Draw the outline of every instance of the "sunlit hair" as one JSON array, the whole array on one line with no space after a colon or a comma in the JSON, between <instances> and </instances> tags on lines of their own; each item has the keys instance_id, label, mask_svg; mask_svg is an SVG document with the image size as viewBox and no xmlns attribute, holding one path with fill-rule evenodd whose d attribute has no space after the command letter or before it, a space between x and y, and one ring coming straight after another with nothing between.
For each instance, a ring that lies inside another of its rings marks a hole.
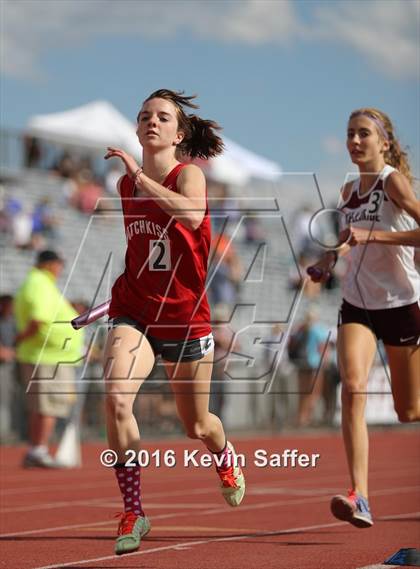
<instances>
[{"instance_id":1,"label":"sunlit hair","mask_svg":"<svg viewBox=\"0 0 420 569\"><path fill-rule=\"evenodd\" d=\"M384 159L386 163L394 167L400 172L407 177L411 184L413 180L407 153L402 149L399 141L394 132L394 128L390 119L385 113L375 108L361 108L352 112L349 118L349 121L354 118L361 115L372 119L381 138L388 141L390 146L389 150L385 151L384 155Z\"/></svg>"},{"instance_id":2,"label":"sunlit hair","mask_svg":"<svg viewBox=\"0 0 420 569\"><path fill-rule=\"evenodd\" d=\"M172 102L176 110L179 130L184 131L184 138L177 148L179 153L194 158L200 158L207 159L218 155L223 152L224 146L222 139L214 132L222 129L216 122L209 120L205 120L194 114L187 114L184 109L186 107L196 109L200 108L191 101L196 98L196 95L190 96L185 96L183 92L178 92L165 89L159 89L146 98L143 104L152 99L159 98ZM139 120L139 114L136 121Z\"/></svg>"}]
</instances>

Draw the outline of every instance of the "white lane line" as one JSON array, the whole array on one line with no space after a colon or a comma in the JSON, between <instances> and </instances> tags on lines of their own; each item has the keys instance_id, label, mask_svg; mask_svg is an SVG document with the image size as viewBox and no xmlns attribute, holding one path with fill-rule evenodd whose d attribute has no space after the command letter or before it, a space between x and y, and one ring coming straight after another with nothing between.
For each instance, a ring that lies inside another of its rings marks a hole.
<instances>
[{"instance_id":1,"label":"white lane line","mask_svg":"<svg viewBox=\"0 0 420 569\"><path fill-rule=\"evenodd\" d=\"M91 522L83 524L74 524L63 526L49 527L23 531L0 534L0 538L51 533L73 529L82 528L87 528L93 526L100 526L114 524L113 520L98 522ZM281 506L294 505L311 502L311 503L322 502L330 496L321 498L317 497L312 500L307 499L269 502L247 506L242 504L241 511ZM190 516L192 512L174 512L176 513L162 514L154 516L151 521L160 519L177 518L185 516ZM378 520L382 520L402 518L402 519L420 516L420 511L408 514L397 514L390 516L377 517ZM202 511L202 515L209 515L223 513L227 512L225 507L220 508L216 507L213 509ZM390 492L388 491L376 491L373 495L384 493ZM397 488L393 490L399 492L405 489Z\"/></svg>"},{"instance_id":2,"label":"white lane line","mask_svg":"<svg viewBox=\"0 0 420 569\"><path fill-rule=\"evenodd\" d=\"M29 530L17 532L12 532L4 534L0 534L0 538L47 533L82 527L90 527L94 521L86 524L75 524L64 526L42 528L34 530ZM282 505L308 503L307 499L303 500L268 502L258 505L264 508ZM191 512L176 512L174 513L162 514L152 517L152 521L158 519L178 518L185 516L191 516ZM226 506L218 507L218 506L213 509L205 510L201 513L204 515L211 515L213 512L218 514L221 511L226 514ZM245 506L241 505L241 511L252 508L252 506ZM325 499L316 498L316 499L312 501L321 502ZM98 522L103 525L111 522ZM147 510L147 506L145 506L145 510Z\"/></svg>"},{"instance_id":3,"label":"white lane line","mask_svg":"<svg viewBox=\"0 0 420 569\"><path fill-rule=\"evenodd\" d=\"M175 510L179 509L188 510L198 510L202 511L206 508L215 509L219 510L219 504L215 505L216 504L210 502L204 503L180 503L160 504L156 504L147 502L147 510L149 511L153 509L158 510ZM94 505L95 508L105 508L109 509L112 508L116 510L121 509L121 500L114 499L113 501L106 502Z\"/></svg>"},{"instance_id":4,"label":"white lane line","mask_svg":"<svg viewBox=\"0 0 420 569\"><path fill-rule=\"evenodd\" d=\"M112 466L108 468L101 465L98 460L98 466L94 468L82 466L82 469L78 467L63 468L47 470L33 469L29 469L20 471L18 466L14 475L6 475L0 472L0 483L3 487L8 484L13 483L26 483L31 479L31 475L36 474L38 483L44 480L47 488L52 474L56 480L56 475L60 475L63 480L62 488L68 487L69 482L73 484L86 479L93 480L104 481L103 477L99 469L107 470L113 472ZM170 469L171 480L179 481L188 478L185 473L186 469L180 467L177 469ZM151 477L150 484L158 484L161 482ZM145 470L149 470L149 467L141 467ZM202 467L203 469L208 470L208 468ZM152 465L150 469L154 468Z\"/></svg>"},{"instance_id":5,"label":"white lane line","mask_svg":"<svg viewBox=\"0 0 420 569\"><path fill-rule=\"evenodd\" d=\"M397 519L403 519L407 518L408 519L415 518L420 516L420 511L416 512L414 512L406 514L397 514L391 515L381 516L377 518L376 519L385 521Z\"/></svg>"},{"instance_id":6,"label":"white lane line","mask_svg":"<svg viewBox=\"0 0 420 569\"><path fill-rule=\"evenodd\" d=\"M97 504L99 505L105 502L113 502L118 499L115 491L113 496L105 496L101 498L89 499L81 500L77 502L73 501L51 502L44 502L30 506L19 506L6 508L2 508L2 513L9 513L25 511L59 508L68 507L75 505L84 505L91 506ZM176 491L165 493L165 496L171 497L188 495L209 494L209 492L214 490L214 486L209 486L205 488L200 488L193 490L188 490ZM162 497L162 492L149 493L147 498Z\"/></svg>"},{"instance_id":7,"label":"white lane line","mask_svg":"<svg viewBox=\"0 0 420 569\"><path fill-rule=\"evenodd\" d=\"M18 533L14 532L7 534L1 534L1 538L11 537L15 536L32 535L62 531L71 529L90 528L94 529L97 526L115 525L115 520L110 520L106 521L91 522L83 524L76 524L38 529ZM376 518L379 520L408 519L415 518L420 515L420 512L413 512L413 513L389 515ZM158 515L153 517L154 520L167 518L167 515ZM178 513L175 517L182 517L182 514Z\"/></svg>"},{"instance_id":8,"label":"white lane line","mask_svg":"<svg viewBox=\"0 0 420 569\"><path fill-rule=\"evenodd\" d=\"M45 484L41 486L35 486L24 488L11 488L0 491L0 496L16 495L16 494L20 495L24 494L41 492L42 493L46 491L46 490L51 491L69 490L69 483L63 483L56 485L51 485ZM101 487L113 487L113 480L109 480L105 482L91 483L81 484L77 483L77 490L84 490L95 489Z\"/></svg>"},{"instance_id":9,"label":"white lane line","mask_svg":"<svg viewBox=\"0 0 420 569\"><path fill-rule=\"evenodd\" d=\"M108 520L110 521L93 522L82 524L77 524L61 526L57 526L52 528L44 528L33 530L29 530L21 532L14 532L2 534L1 533L0 538L14 537L18 536L33 535L54 532L59 531L63 531L71 529L91 527L92 525L96 525L100 526L115 523L115 521Z\"/></svg>"},{"instance_id":10,"label":"white lane line","mask_svg":"<svg viewBox=\"0 0 420 569\"><path fill-rule=\"evenodd\" d=\"M37 506L30 507L20 506L12 508L2 508L3 513L36 511L45 510L50 510L56 507L62 508L76 506L85 506L103 508L112 507L119 508L122 500L115 496L111 497L107 497L89 500L60 502L43 504L42 503ZM209 507L212 508L212 502L202 503L176 503L156 504L147 502L147 508L170 508L201 509ZM160 493L159 497L161 498L162 494ZM216 504L215 508L219 508Z\"/></svg>"},{"instance_id":11,"label":"white lane line","mask_svg":"<svg viewBox=\"0 0 420 569\"><path fill-rule=\"evenodd\" d=\"M200 540L188 542L180 542L169 546L165 546L147 549L124 555L125 558L172 550L181 550L210 543L219 542L239 541L245 539L269 536L286 535L292 533L304 532L335 527L346 526L348 522L332 522L334 523L323 524L278 530L255 532L251 532L244 535L215 538L211 538L204 540ZM79 564L84 564L112 560L121 559L120 556L112 555L99 558L85 559L64 563L55 564L34 568L37 569L59 569ZM378 518L382 520L406 517L410 518L418 516L420 512L413 512L413 513L385 516ZM392 569L392 566L384 566L384 569ZM383 568L379 564L378 568Z\"/></svg>"},{"instance_id":12,"label":"white lane line","mask_svg":"<svg viewBox=\"0 0 420 569\"><path fill-rule=\"evenodd\" d=\"M29 506L19 506L11 508L3 508L2 511L4 513L9 513L26 512L33 511L50 510L58 508L87 506L92 507L105 501L111 501L116 499L115 496L113 498L109 497L99 498L86 500L70 501L55 502L45 503L41 503L37 505Z\"/></svg>"},{"instance_id":13,"label":"white lane line","mask_svg":"<svg viewBox=\"0 0 420 569\"><path fill-rule=\"evenodd\" d=\"M124 555L124 559L131 557L171 550L180 550L210 543L219 542L239 541L245 539L279 535L287 535L287 534L328 528L342 526L348 524L345 522L334 522L336 523L323 524L279 530L249 533L245 535L213 538L188 542L181 542L171 545L147 549ZM105 561L121 559L121 556L113 555L97 558L85 559L64 563L55 564L33 568L36 569L59 569L79 564L95 563Z\"/></svg>"},{"instance_id":14,"label":"white lane line","mask_svg":"<svg viewBox=\"0 0 420 569\"><path fill-rule=\"evenodd\" d=\"M249 505L241 505L241 511L248 510L257 510L262 508L292 505L305 504L329 501L332 495L328 494L325 497L305 498L293 500L266 502ZM404 493L409 493L420 489L420 486L415 486L413 487L405 487L375 491L370 493L370 496L374 496L387 495L397 493L399 494ZM222 507L216 510L215 509L208 513L216 513L216 514L225 512L225 508ZM207 513L206 511L202 513Z\"/></svg>"},{"instance_id":15,"label":"white lane line","mask_svg":"<svg viewBox=\"0 0 420 569\"><path fill-rule=\"evenodd\" d=\"M27 504L24 506L18 506L6 508L2 508L2 512L7 513L24 512L37 510L49 510L57 508L61 509L65 507L80 506L93 506L97 503L98 507L102 503L112 502L115 500L115 496L106 496L102 498L74 501L51 502L36 504L30 506ZM168 496L199 494L206 494L214 489L213 485L205 488L200 488L193 490L188 490L177 491L166 494ZM394 489L372 492L370 494L371 496L380 495L393 494L396 489ZM420 489L420 487L415 486L413 487L405 487L399 489L404 492ZM148 494L148 498L157 496L161 497L161 492L155 493L157 492ZM324 493L337 493L337 490L331 491L331 488L326 488ZM274 494L278 493L275 487L275 483L273 483ZM267 490L270 485L268 484L263 487ZM296 490L294 494L299 495L298 490ZM317 493L321 493L316 491L311 494ZM289 494L293 494L292 490ZM266 491L265 493L270 493Z\"/></svg>"},{"instance_id":16,"label":"white lane line","mask_svg":"<svg viewBox=\"0 0 420 569\"><path fill-rule=\"evenodd\" d=\"M49 533L74 529L85 528L93 528L97 526L101 526L110 525L116 526L116 519L112 519L107 521L100 521L96 522L92 521L88 523L73 524L64 526L58 526L46 528L42 528L34 530L29 530L21 532L13 532L4 534L0 534L0 539L4 538L11 537ZM162 514L153 516L152 520L166 519L168 517L176 517L191 516L191 512L179 513L180 512L167 515L169 514Z\"/></svg>"},{"instance_id":17,"label":"white lane line","mask_svg":"<svg viewBox=\"0 0 420 569\"><path fill-rule=\"evenodd\" d=\"M24 488L9 488L0 490L0 496L15 495L20 495L29 493L44 492L47 490L68 490L69 486L69 481L54 485L49 485L47 479L44 485L33 486ZM408 477L412 474L418 474L418 467L414 468L395 469L383 471L383 470L374 471L370 472L369 476L370 480L376 480L386 478L394 479L395 476L402 477ZM101 479L97 483L93 482L87 483L76 483L77 487L81 489L89 489L103 487L112 487L114 482L112 478L105 482ZM347 472L343 472L332 475L326 474L321 477L317 477L316 481L317 485L324 482L334 481L343 476L347 476ZM308 485L308 478L303 479L289 478L282 478L283 485L289 482L291 486L291 490L301 484ZM143 475L148 485L157 484L161 484L161 481L156 482L143 471ZM83 479L92 478L94 473L84 472ZM171 476L171 482L177 479L186 477L183 474L176 477ZM277 481L265 483L266 487L277 484ZM3 488L7 483L3 478L1 481ZM16 476L10 480L16 483ZM23 481L27 483L27 474ZM183 493L191 493L188 491L183 491ZM161 495L156 492L155 495Z\"/></svg>"},{"instance_id":18,"label":"white lane line","mask_svg":"<svg viewBox=\"0 0 420 569\"><path fill-rule=\"evenodd\" d=\"M109 504L114 504L117 499L116 495L93 499L73 501L51 502L37 504L32 506L19 506L7 508L2 508L2 513L11 513L35 511L58 509L62 509L65 507L85 506L94 507L105 507ZM212 485L211 487L198 489L197 491L192 491L188 492L189 495L194 494L207 494L215 489ZM147 509L148 505L147 500L153 496L149 494L145 502L145 506ZM169 503L165 505L169 508L173 505ZM281 504L285 502L277 502L275 504ZM161 497L162 493L158 494L154 494ZM220 508L217 504L213 507ZM183 490L181 494L186 495ZM400 489L401 491L405 491L405 489ZM324 496L329 494L326 492Z\"/></svg>"},{"instance_id":19,"label":"white lane line","mask_svg":"<svg viewBox=\"0 0 420 569\"><path fill-rule=\"evenodd\" d=\"M283 500L271 501L248 505L241 505L241 512L282 506L321 503L330 499L330 494L322 497L317 496L313 498L304 498L292 500ZM62 525L58 529L55 527L42 528L35 530L30 530L22 532L12 532L5 534L0 534L0 538L5 537L28 535L35 533L47 533L57 531L61 531ZM420 486L412 487L395 488L372 492L370 496L377 496L395 493L404 493L419 489ZM176 512L174 513L162 514L158 516L153 516L153 519L167 519L187 515L191 515L191 512ZM203 515L212 515L226 512L226 505L220 506L215 505L214 507L202 512ZM78 523L77 525L65 526L65 530L75 527L79 527ZM88 505L92 506L101 507L99 503ZM147 509L147 501L144 508ZM170 508L170 503L166 506Z\"/></svg>"},{"instance_id":20,"label":"white lane line","mask_svg":"<svg viewBox=\"0 0 420 569\"><path fill-rule=\"evenodd\" d=\"M375 564L376 565L371 565L358 568L355 569L398 569L402 566L401 565L397 566L393 565Z\"/></svg>"}]
</instances>

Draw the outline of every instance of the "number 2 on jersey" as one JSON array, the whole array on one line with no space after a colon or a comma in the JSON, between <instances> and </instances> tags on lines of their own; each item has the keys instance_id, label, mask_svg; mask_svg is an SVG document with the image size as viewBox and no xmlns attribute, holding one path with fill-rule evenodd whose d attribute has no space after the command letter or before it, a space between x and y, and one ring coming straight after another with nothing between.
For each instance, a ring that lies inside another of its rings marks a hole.
<instances>
[{"instance_id":1,"label":"number 2 on jersey","mask_svg":"<svg viewBox=\"0 0 420 569\"><path fill-rule=\"evenodd\" d=\"M149 243L149 270L154 271L166 271L171 270L170 240L151 240Z\"/></svg>"}]
</instances>

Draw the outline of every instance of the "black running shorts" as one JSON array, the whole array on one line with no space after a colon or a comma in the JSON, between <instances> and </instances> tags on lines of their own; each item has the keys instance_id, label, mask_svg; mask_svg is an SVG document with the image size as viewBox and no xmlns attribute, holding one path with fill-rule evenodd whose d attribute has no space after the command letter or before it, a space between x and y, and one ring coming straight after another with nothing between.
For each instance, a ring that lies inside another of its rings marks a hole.
<instances>
[{"instance_id":1,"label":"black running shorts","mask_svg":"<svg viewBox=\"0 0 420 569\"><path fill-rule=\"evenodd\" d=\"M349 303L344 298L339 313L338 326L350 323L358 323L370 328L377 338L382 340L385 345L398 346L405 346L420 345L420 313L419 302L404 306L395 308L374 310L369 310L357 307Z\"/></svg>"},{"instance_id":2,"label":"black running shorts","mask_svg":"<svg viewBox=\"0 0 420 569\"><path fill-rule=\"evenodd\" d=\"M125 316L119 316L109 320L109 327L113 328L119 325L128 325L133 327L140 331L148 340L154 352L155 356L161 355L164 360L172 362L186 362L200 360L206 355L214 349L214 341L212 333L200 338L189 340L162 340L149 335L145 331L145 327L132 318Z\"/></svg>"}]
</instances>

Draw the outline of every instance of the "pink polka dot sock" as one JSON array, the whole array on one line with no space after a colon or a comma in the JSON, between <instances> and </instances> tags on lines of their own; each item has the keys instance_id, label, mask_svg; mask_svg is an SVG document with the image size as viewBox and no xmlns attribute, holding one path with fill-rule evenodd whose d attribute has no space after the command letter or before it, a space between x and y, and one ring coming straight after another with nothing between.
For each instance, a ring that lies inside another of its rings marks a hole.
<instances>
[{"instance_id":1,"label":"pink polka dot sock","mask_svg":"<svg viewBox=\"0 0 420 569\"><path fill-rule=\"evenodd\" d=\"M135 515L144 516L141 503L140 466L128 467L117 464L114 468L119 486L124 502L124 511L127 512L132 511Z\"/></svg>"}]
</instances>

